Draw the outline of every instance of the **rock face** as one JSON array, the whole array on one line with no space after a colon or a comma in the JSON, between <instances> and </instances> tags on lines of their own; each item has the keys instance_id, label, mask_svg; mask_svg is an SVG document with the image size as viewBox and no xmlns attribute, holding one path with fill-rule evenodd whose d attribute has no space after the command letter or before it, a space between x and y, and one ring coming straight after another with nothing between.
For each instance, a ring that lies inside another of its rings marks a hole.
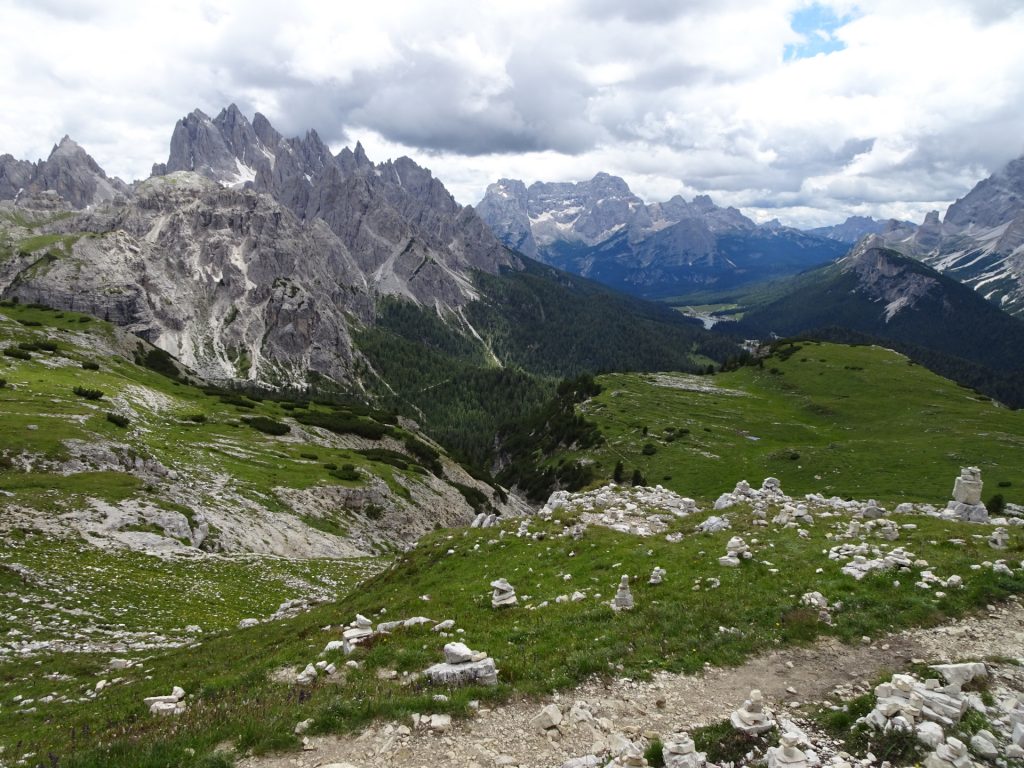
<instances>
[{"instance_id":1,"label":"rock face","mask_svg":"<svg viewBox=\"0 0 1024 768\"><path fill-rule=\"evenodd\" d=\"M120 179L108 177L92 157L67 135L52 150L48 158L37 163L16 160L10 155L0 156L0 200L13 200L46 192L54 192L72 208L79 209L112 201L118 194L129 194L129 188Z\"/></svg>"},{"instance_id":2,"label":"rock face","mask_svg":"<svg viewBox=\"0 0 1024 768\"><path fill-rule=\"evenodd\" d=\"M954 278L974 288L987 298L1011 313L1019 315L1024 311L1024 157L1012 161L991 176L979 182L967 195L950 205L940 221L938 212L931 212L916 230L895 230L884 235L890 246L922 260Z\"/></svg>"},{"instance_id":3,"label":"rock face","mask_svg":"<svg viewBox=\"0 0 1024 768\"><path fill-rule=\"evenodd\" d=\"M428 305L440 298L444 304L459 305L475 296L465 273L472 268L494 273L502 267L518 267L518 261L497 240L471 208L462 208L431 173L406 157L374 165L359 144L334 156L314 130L299 138L283 138L261 113L250 123L233 104L212 119L197 110L177 122L167 163L154 167L154 174L193 171L225 185L249 186L272 197L303 221L322 219L357 260L361 269L382 293L402 295Z\"/></svg>"},{"instance_id":4,"label":"rock face","mask_svg":"<svg viewBox=\"0 0 1024 768\"><path fill-rule=\"evenodd\" d=\"M705 195L688 202L677 195L667 202L647 204L632 192L622 178L599 172L591 180L574 183L537 182L527 187L521 180L503 179L490 185L476 210L507 246L557 267L603 282L613 287L642 295L664 295L705 284L730 285L770 274L787 274L813 265L830 261L846 251L844 243L772 224L758 226L734 208L719 208Z\"/></svg>"},{"instance_id":5,"label":"rock face","mask_svg":"<svg viewBox=\"0 0 1024 768\"><path fill-rule=\"evenodd\" d=\"M16 204L30 214L52 212L55 193L65 199L64 208L92 207L89 211L46 225L45 233L65 235L61 249L40 260L40 252L17 252L0 266L0 295L94 314L128 328L212 380L245 379L263 384L305 386L312 373L347 384L353 373L352 324L373 323L375 300L391 295L444 312L456 312L476 297L471 274L523 266L498 240L471 208L460 207L437 179L406 157L374 166L359 145L335 156L313 131L300 138L285 139L259 114L251 124L233 105L212 119L198 110L177 122L168 159L132 192L105 174L74 142L65 138L45 162L35 165L0 157L0 198L20 196Z\"/></svg>"}]
</instances>

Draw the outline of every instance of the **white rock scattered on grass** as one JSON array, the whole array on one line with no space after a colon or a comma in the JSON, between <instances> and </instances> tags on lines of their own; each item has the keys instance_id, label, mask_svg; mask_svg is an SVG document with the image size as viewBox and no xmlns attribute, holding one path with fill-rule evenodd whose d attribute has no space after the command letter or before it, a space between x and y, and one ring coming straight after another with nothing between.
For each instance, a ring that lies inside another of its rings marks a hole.
<instances>
[{"instance_id":1,"label":"white rock scattered on grass","mask_svg":"<svg viewBox=\"0 0 1024 768\"><path fill-rule=\"evenodd\" d=\"M695 527L698 532L711 534L730 529L731 525L726 517L711 516Z\"/></svg>"},{"instance_id":2,"label":"white rock scattered on grass","mask_svg":"<svg viewBox=\"0 0 1024 768\"><path fill-rule=\"evenodd\" d=\"M514 587L503 577L491 582L490 585L493 589L491 601L492 608L497 608L510 607L517 604L517 598Z\"/></svg>"},{"instance_id":3,"label":"white rock scattered on grass","mask_svg":"<svg viewBox=\"0 0 1024 768\"><path fill-rule=\"evenodd\" d=\"M250 628L256 626L260 623L259 619L253 618L246 618L241 620L238 624L238 629L245 629Z\"/></svg>"},{"instance_id":4,"label":"white rock scattered on grass","mask_svg":"<svg viewBox=\"0 0 1024 768\"><path fill-rule=\"evenodd\" d=\"M719 564L724 566L733 567L739 566L742 559L750 559L752 556L748 546L742 537L734 536L727 542L726 549L726 555L718 559Z\"/></svg>"},{"instance_id":5,"label":"white rock scattered on grass","mask_svg":"<svg viewBox=\"0 0 1024 768\"><path fill-rule=\"evenodd\" d=\"M318 678L318 672L316 668L313 664L308 664L301 672L296 675L295 682L300 685L310 685Z\"/></svg>"},{"instance_id":6,"label":"white rock scattered on grass","mask_svg":"<svg viewBox=\"0 0 1024 768\"><path fill-rule=\"evenodd\" d=\"M1007 548L1009 541L1009 536L1006 528L1001 527L997 527L992 533L989 538L988 543L991 548L1001 550Z\"/></svg>"},{"instance_id":7,"label":"white rock scattered on grass","mask_svg":"<svg viewBox=\"0 0 1024 768\"><path fill-rule=\"evenodd\" d=\"M185 691L178 686L175 686L170 695L148 697L144 699L144 704L148 707L151 714L164 716L173 715L181 715L186 709L186 705L184 701Z\"/></svg>"},{"instance_id":8,"label":"white rock scattered on grass","mask_svg":"<svg viewBox=\"0 0 1024 768\"><path fill-rule=\"evenodd\" d=\"M730 721L735 729L749 735L756 735L766 732L775 726L775 722L770 711L764 707L763 695L759 689L753 689L749 697L738 710L734 711L730 717Z\"/></svg>"},{"instance_id":9,"label":"white rock scattered on grass","mask_svg":"<svg viewBox=\"0 0 1024 768\"><path fill-rule=\"evenodd\" d=\"M494 660L484 652L473 651L462 642L447 643L444 647L445 661L427 668L424 673L430 682L436 685L457 686L475 684L491 686L497 684L497 671Z\"/></svg>"},{"instance_id":10,"label":"white rock scattered on grass","mask_svg":"<svg viewBox=\"0 0 1024 768\"><path fill-rule=\"evenodd\" d=\"M652 585L661 585L664 577L668 572L663 568L656 566L652 572L648 583Z\"/></svg>"},{"instance_id":11,"label":"white rock scattered on grass","mask_svg":"<svg viewBox=\"0 0 1024 768\"><path fill-rule=\"evenodd\" d=\"M623 575L620 580L615 596L612 602L612 608L616 611L625 611L632 610L634 606L634 600L630 588L628 575Z\"/></svg>"}]
</instances>

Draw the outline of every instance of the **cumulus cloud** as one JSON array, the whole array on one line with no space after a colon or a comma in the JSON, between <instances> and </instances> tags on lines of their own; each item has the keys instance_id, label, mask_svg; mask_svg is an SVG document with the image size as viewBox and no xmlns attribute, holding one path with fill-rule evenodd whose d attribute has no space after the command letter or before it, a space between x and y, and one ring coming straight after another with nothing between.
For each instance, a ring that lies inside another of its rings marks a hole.
<instances>
[{"instance_id":1,"label":"cumulus cloud","mask_svg":"<svg viewBox=\"0 0 1024 768\"><path fill-rule=\"evenodd\" d=\"M534 180L578 180L602 170L621 175L647 200L708 193L719 203L741 206L754 217L808 226L839 220L853 213L916 219L962 195L978 180L1024 150L1024 9L998 0L765 0L754 5L744 0L633 0L525 0L502 4L401 0L373 4L216 0L147 5L121 0L0 0L0 98L7 109L0 127L0 151L31 159L44 157L65 132L83 144L108 171L128 179L146 176L151 163L164 159L173 122L197 106L212 115L233 101L248 114L261 110L283 132L294 136L314 127L335 149L361 138L373 159L406 154L431 167L462 202L476 202L488 183L502 176Z\"/></svg>"}]
</instances>

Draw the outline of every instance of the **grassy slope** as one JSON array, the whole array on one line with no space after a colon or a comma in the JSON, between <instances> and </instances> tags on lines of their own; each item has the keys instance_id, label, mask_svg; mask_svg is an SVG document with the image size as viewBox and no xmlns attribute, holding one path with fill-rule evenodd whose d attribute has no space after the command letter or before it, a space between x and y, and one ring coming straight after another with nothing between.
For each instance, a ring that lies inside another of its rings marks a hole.
<instances>
[{"instance_id":1,"label":"grassy slope","mask_svg":"<svg viewBox=\"0 0 1024 768\"><path fill-rule=\"evenodd\" d=\"M729 391L704 393L656 385L654 377L630 374L600 376L604 391L582 408L607 437L607 444L586 454L599 460L599 475L610 479L615 462L621 459L628 471L639 466L650 484L660 483L680 493L700 499L712 499L744 478L757 485L765 476L777 476L791 496L814 492L894 503L916 501L945 505L961 465L979 465L986 483L986 497L1000 491L1008 502L1024 503L1024 412L1008 410L908 362L903 356L876 347L850 347L806 342L786 360L775 357L765 360L763 368L751 367L696 380ZM670 442L665 440L667 427L690 431ZM657 453L646 457L641 451L645 443L653 444ZM997 482L1011 482L1011 487L998 487Z\"/></svg>"},{"instance_id":2,"label":"grassy slope","mask_svg":"<svg viewBox=\"0 0 1024 768\"><path fill-rule=\"evenodd\" d=\"M971 570L970 565L993 557L978 528L926 518L896 518L919 526L896 542L924 558L940 576L961 575L966 587L939 598L914 586L916 574L899 574L902 586L893 588L893 575L875 575L858 582L839 573L839 564L828 561L821 551L834 543L825 536L845 529L845 520L819 519L805 541L791 528L751 529L749 512L732 511L733 530L707 536L693 532L701 514L673 524L686 537L678 545L591 528L581 540L553 537L563 526L534 524L549 533L545 540L520 539L491 529L434 533L394 566L339 602L282 623L226 633L196 648L147 655L142 668L114 673L103 671L105 657L66 656L8 664L2 669L0 725L9 750L21 739L21 750L51 751L78 766L200 765L185 756L188 748L202 755L226 739L241 749L265 749L295 744L290 730L298 720L313 717L315 732L352 728L377 716L402 717L417 711L465 712L468 700L502 698L515 691L534 694L570 685L594 673L641 675L658 668L695 671L705 662L728 664L781 643L804 642L823 632L851 641L899 626L931 623L1024 589L1024 578ZM400 630L353 655L365 666L307 690L268 681L268 673L282 666L300 667L313 660L357 611L383 620L422 615L454 619L466 633L457 637L497 658L501 683L496 689L460 689L445 704L431 701L432 689L377 679L378 668L413 673L440 659L445 638L424 628ZM17 716L6 704L15 693L80 693L115 675L125 678L87 704L39 704L36 713ZM177 684L191 693L189 714L173 721L148 717L140 699ZM844 604L833 630L819 624L815 614L799 607L799 595L815 589ZM755 559L734 570L716 563L729 537L739 531L754 540ZM497 612L490 607L488 582L502 575L518 588L521 607ZM615 615L606 604L623 572L634 576L635 612ZM577 589L588 590L587 600L529 611L525 608ZM650 587L645 579L655 564L668 569L666 584ZM1006 557L1019 561L1024 545L1016 529ZM71 670L77 674L71 682L42 676ZM93 750L97 740L117 739L113 750ZM721 579L719 589L707 589L707 576ZM947 542L950 538L966 538L963 546Z\"/></svg>"},{"instance_id":3,"label":"grassy slope","mask_svg":"<svg viewBox=\"0 0 1024 768\"><path fill-rule=\"evenodd\" d=\"M324 483L354 485L331 477L323 463L352 464L381 477L397 490L394 476L401 471L346 449L317 444L299 437L294 424L292 432L282 438L265 435L247 426L241 419L259 415L285 422L293 414L277 402L263 401L248 409L232 406L191 386L180 384L116 355L92 353L90 337L111 338L114 330L99 320L80 324L78 313L0 306L0 348L45 339L56 340L61 348L55 353L33 351L30 362L0 356L0 376L9 382L0 392L0 443L10 456L25 452L58 461L68 457L63 440L108 441L124 444L172 469L199 475L229 474L233 492L274 509L277 504L273 487L306 488ZM0 468L0 488L14 493L11 503L49 509L91 495L114 501L136 493L160 506L159 490L139 488L130 476L72 475L63 478L50 473L23 473ZM105 392L104 399L87 402L73 393L75 385ZM107 421L105 414L110 410L130 416L132 422L126 430ZM82 361L98 362L99 371L82 370ZM188 417L199 413L207 419L203 424L190 421ZM301 454L315 454L315 460Z\"/></svg>"}]
</instances>

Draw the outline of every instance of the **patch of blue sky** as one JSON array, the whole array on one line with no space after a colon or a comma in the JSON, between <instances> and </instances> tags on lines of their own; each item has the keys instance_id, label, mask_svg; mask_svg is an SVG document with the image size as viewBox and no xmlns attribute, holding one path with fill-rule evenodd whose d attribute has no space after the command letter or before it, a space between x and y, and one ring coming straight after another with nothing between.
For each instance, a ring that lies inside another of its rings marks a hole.
<instances>
[{"instance_id":1,"label":"patch of blue sky","mask_svg":"<svg viewBox=\"0 0 1024 768\"><path fill-rule=\"evenodd\" d=\"M791 61L813 57L820 54L828 54L843 50L847 46L835 36L835 31L858 16L855 12L840 16L830 7L816 2L809 6L794 13L791 22L791 28L803 38L801 42L784 46L784 61Z\"/></svg>"}]
</instances>

